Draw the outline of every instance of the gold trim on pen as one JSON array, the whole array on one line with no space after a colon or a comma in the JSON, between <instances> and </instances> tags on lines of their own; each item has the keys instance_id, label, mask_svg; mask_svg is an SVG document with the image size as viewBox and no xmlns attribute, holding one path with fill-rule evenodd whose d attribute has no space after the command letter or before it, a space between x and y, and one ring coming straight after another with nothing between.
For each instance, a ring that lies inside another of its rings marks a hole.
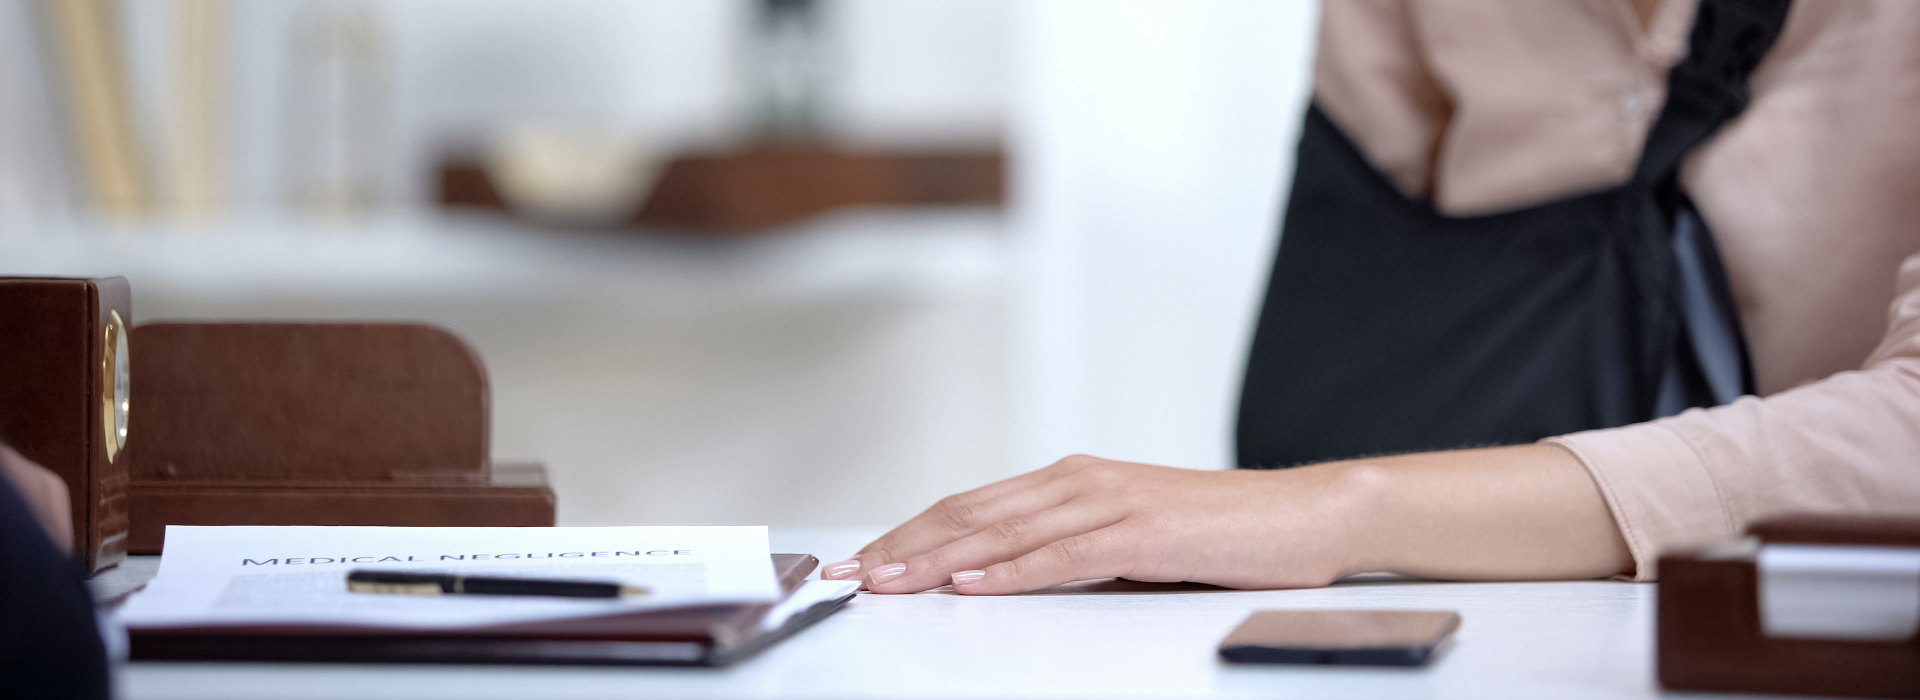
<instances>
[{"instance_id":1,"label":"gold trim on pen","mask_svg":"<svg viewBox=\"0 0 1920 700\"><path fill-rule=\"evenodd\" d=\"M420 595L442 595L443 591L440 585L431 583L411 584L391 584L350 581L348 585L348 590L353 593Z\"/></svg>"}]
</instances>

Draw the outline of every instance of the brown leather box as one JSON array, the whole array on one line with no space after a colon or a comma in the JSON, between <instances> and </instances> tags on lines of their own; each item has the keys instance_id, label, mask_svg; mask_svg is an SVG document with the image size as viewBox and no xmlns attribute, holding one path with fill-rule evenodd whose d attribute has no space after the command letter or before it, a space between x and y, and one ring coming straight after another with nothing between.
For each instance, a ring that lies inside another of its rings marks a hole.
<instances>
[{"instance_id":1,"label":"brown leather box","mask_svg":"<svg viewBox=\"0 0 1920 700\"><path fill-rule=\"evenodd\" d=\"M1661 557L1659 562L1657 656L1659 682L1669 690L1892 698L1920 697L1920 639L1889 642L1777 638L1763 634L1759 608L1759 570L1751 554L1702 553ZM1920 520L1825 517L1801 517L1755 524L1748 533L1765 543L1836 544L1920 547Z\"/></svg>"},{"instance_id":2,"label":"brown leather box","mask_svg":"<svg viewBox=\"0 0 1920 700\"><path fill-rule=\"evenodd\" d=\"M124 464L131 479L129 552L158 553L166 525L553 526L554 498L539 464L495 465L489 459L489 397L485 374L477 356L457 336L436 327L413 324L156 323L139 326L131 332L131 399L139 414L136 437L128 441Z\"/></svg>"},{"instance_id":3,"label":"brown leather box","mask_svg":"<svg viewBox=\"0 0 1920 700\"><path fill-rule=\"evenodd\" d=\"M120 277L89 279L0 277L0 438L25 456L60 475L70 489L76 559L89 573L112 566L123 559L128 528L126 458L120 449L127 424L125 331L132 318L128 283Z\"/></svg>"}]
</instances>

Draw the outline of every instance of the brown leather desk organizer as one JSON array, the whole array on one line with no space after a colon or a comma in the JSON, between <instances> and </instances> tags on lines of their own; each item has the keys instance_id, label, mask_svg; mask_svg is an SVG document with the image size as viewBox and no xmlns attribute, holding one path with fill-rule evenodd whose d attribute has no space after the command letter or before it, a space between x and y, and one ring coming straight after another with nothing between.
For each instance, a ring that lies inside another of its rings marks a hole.
<instances>
[{"instance_id":1,"label":"brown leather desk organizer","mask_svg":"<svg viewBox=\"0 0 1920 700\"><path fill-rule=\"evenodd\" d=\"M1920 697L1920 639L1880 642L1768 637L1762 631L1758 590L1759 570L1752 556L1720 556L1702 553L1661 557L1659 563L1657 648L1659 682L1670 690L1865 697ZM1755 524L1748 533L1766 544L1828 544L1920 547L1920 520L1825 517L1802 517Z\"/></svg>"},{"instance_id":2,"label":"brown leather desk organizer","mask_svg":"<svg viewBox=\"0 0 1920 700\"><path fill-rule=\"evenodd\" d=\"M540 464L491 464L489 457L489 396L484 370L475 354L456 336L435 327L405 324L286 324L156 323L135 327L131 334L131 403L139 417L122 460L130 477L128 552L159 553L166 525L553 526L555 499Z\"/></svg>"}]
</instances>

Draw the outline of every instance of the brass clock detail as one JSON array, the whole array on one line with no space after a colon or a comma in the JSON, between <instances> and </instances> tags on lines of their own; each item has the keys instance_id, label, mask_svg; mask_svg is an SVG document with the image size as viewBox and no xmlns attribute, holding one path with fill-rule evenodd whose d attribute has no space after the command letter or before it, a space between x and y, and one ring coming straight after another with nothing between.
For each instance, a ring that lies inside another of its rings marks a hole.
<instances>
[{"instance_id":1,"label":"brass clock detail","mask_svg":"<svg viewBox=\"0 0 1920 700\"><path fill-rule=\"evenodd\" d=\"M110 463L124 446L128 430L129 394L129 355L126 328L117 310L111 310L109 321L104 330L101 392L102 406L101 413L107 457Z\"/></svg>"}]
</instances>

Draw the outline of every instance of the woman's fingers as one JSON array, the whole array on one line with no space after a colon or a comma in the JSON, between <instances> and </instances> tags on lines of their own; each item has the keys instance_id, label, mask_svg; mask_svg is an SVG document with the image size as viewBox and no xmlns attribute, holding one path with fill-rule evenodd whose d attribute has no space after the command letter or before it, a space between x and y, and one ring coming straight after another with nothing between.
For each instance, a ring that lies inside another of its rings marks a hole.
<instances>
[{"instance_id":1,"label":"woman's fingers","mask_svg":"<svg viewBox=\"0 0 1920 700\"><path fill-rule=\"evenodd\" d=\"M963 538L930 551L875 570L869 580L869 589L879 593L911 593L950 584L953 572L980 569L993 564L1015 560L1051 543L1104 528L1118 522L1124 515L1111 503L1071 501L1038 512L1002 520Z\"/></svg>"},{"instance_id":2,"label":"woman's fingers","mask_svg":"<svg viewBox=\"0 0 1920 700\"><path fill-rule=\"evenodd\" d=\"M902 562L971 535L1005 520L1021 517L1059 505L1072 495L1059 478L1058 470L1043 469L947 498L863 548L855 559L826 565L822 570L823 579L852 579L883 565Z\"/></svg>"},{"instance_id":3,"label":"woman's fingers","mask_svg":"<svg viewBox=\"0 0 1920 700\"><path fill-rule=\"evenodd\" d=\"M66 484L59 476L22 456L5 445L0 445L0 478L8 478L30 508L58 549L64 551L71 549L73 538L69 494Z\"/></svg>"},{"instance_id":4,"label":"woman's fingers","mask_svg":"<svg viewBox=\"0 0 1920 700\"><path fill-rule=\"evenodd\" d=\"M956 572L953 577L955 591L968 595L1002 595L1037 590L1077 580L1125 576L1135 568L1135 554L1151 534L1123 523L1055 541L1014 560L988 566L984 570Z\"/></svg>"}]
</instances>

